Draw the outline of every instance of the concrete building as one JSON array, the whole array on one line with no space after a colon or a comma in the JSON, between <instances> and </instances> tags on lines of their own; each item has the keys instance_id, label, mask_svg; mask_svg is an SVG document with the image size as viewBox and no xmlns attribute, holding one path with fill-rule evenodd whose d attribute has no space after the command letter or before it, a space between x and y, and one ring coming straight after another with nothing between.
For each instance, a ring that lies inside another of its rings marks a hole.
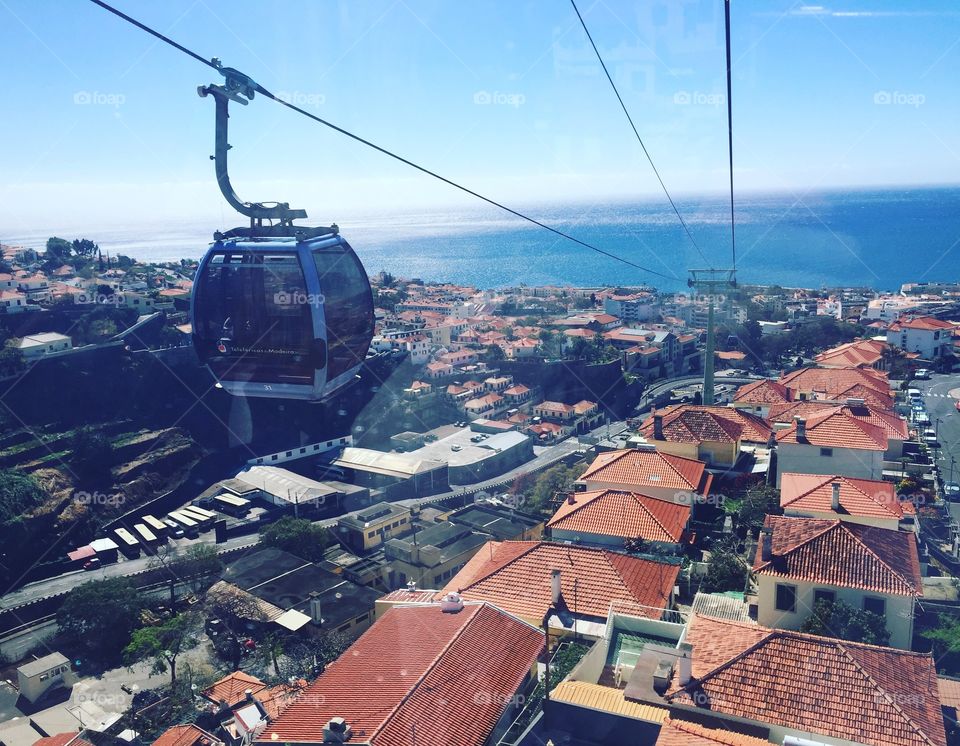
<instances>
[{"instance_id":1,"label":"concrete building","mask_svg":"<svg viewBox=\"0 0 960 746\"><path fill-rule=\"evenodd\" d=\"M70 671L70 662L62 653L54 652L35 660L24 664L17 668L17 681L20 694L31 703L35 702L50 689L67 685L64 678Z\"/></svg>"},{"instance_id":2,"label":"concrete building","mask_svg":"<svg viewBox=\"0 0 960 746\"><path fill-rule=\"evenodd\" d=\"M391 453L363 448L349 447L342 450L340 455L331 461L330 465L342 471L347 479L353 483L371 489L381 489L393 500L428 496L449 490L448 465L444 462L425 459L417 451L409 453Z\"/></svg>"},{"instance_id":3,"label":"concrete building","mask_svg":"<svg viewBox=\"0 0 960 746\"><path fill-rule=\"evenodd\" d=\"M30 335L20 338L16 344L25 360L32 360L72 349L72 341L70 337L58 333L48 332Z\"/></svg>"},{"instance_id":4,"label":"concrete building","mask_svg":"<svg viewBox=\"0 0 960 746\"><path fill-rule=\"evenodd\" d=\"M411 581L419 587L440 588L463 567L466 563L491 537L487 534L479 533L469 527L443 521L411 532L407 537L390 539L384 544L385 557L391 567L389 584L392 589L404 587Z\"/></svg>"},{"instance_id":5,"label":"concrete building","mask_svg":"<svg viewBox=\"0 0 960 746\"><path fill-rule=\"evenodd\" d=\"M409 457L429 463L445 463L449 484L468 484L497 476L528 461L533 458L533 442L528 435L511 430L489 434L468 429L461 429L454 433L409 453ZM482 425L476 428L480 431L492 429Z\"/></svg>"},{"instance_id":6,"label":"concrete building","mask_svg":"<svg viewBox=\"0 0 960 746\"><path fill-rule=\"evenodd\" d=\"M351 515L343 516L338 520L336 531L340 540L354 551L362 553L376 548L394 536L409 533L411 526L411 513L409 509L398 505L382 502Z\"/></svg>"},{"instance_id":7,"label":"concrete building","mask_svg":"<svg viewBox=\"0 0 960 746\"><path fill-rule=\"evenodd\" d=\"M922 360L933 361L953 352L953 335L958 327L952 323L929 316L921 316L898 320L887 329L887 342L905 352L918 354Z\"/></svg>"}]
</instances>

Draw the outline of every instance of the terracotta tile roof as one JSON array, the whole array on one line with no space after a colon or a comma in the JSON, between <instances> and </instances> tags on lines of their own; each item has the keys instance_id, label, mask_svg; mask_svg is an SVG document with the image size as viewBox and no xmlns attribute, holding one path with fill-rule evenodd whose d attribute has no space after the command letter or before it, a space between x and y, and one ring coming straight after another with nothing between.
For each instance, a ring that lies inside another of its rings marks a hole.
<instances>
[{"instance_id":1,"label":"terracotta tile roof","mask_svg":"<svg viewBox=\"0 0 960 746\"><path fill-rule=\"evenodd\" d=\"M428 590L416 590L411 591L403 588L388 593L381 597L378 601L410 603L430 603L435 601L437 592L436 589Z\"/></svg>"},{"instance_id":2,"label":"terracotta tile roof","mask_svg":"<svg viewBox=\"0 0 960 746\"><path fill-rule=\"evenodd\" d=\"M916 539L913 533L841 521L767 515L764 526L773 530L769 536L760 535L753 567L753 572L784 578L851 588L877 593L915 597L923 594Z\"/></svg>"},{"instance_id":3,"label":"terracotta tile roof","mask_svg":"<svg viewBox=\"0 0 960 746\"><path fill-rule=\"evenodd\" d=\"M842 408L837 408L814 414L806 420L804 440L797 441L797 426L795 421L789 428L777 432L776 437L778 443L805 444L824 447L885 451L889 445L886 430L865 420L851 415Z\"/></svg>"},{"instance_id":4,"label":"terracotta tile roof","mask_svg":"<svg viewBox=\"0 0 960 746\"><path fill-rule=\"evenodd\" d=\"M859 340L843 344L818 354L815 359L818 364L823 367L870 367L883 359L884 353L891 348L886 342L878 340Z\"/></svg>"},{"instance_id":5,"label":"terracotta tile roof","mask_svg":"<svg viewBox=\"0 0 960 746\"><path fill-rule=\"evenodd\" d=\"M354 731L351 741L379 746L407 746L415 726L418 744L458 743L465 746L484 743L510 700L529 673L543 647L543 636L537 629L487 604L468 604L458 613L442 613L438 604L427 606L403 606L391 608L309 686L305 692L259 737L258 742L322 743L324 727L332 717L343 717Z\"/></svg>"},{"instance_id":6,"label":"terracotta tile roof","mask_svg":"<svg viewBox=\"0 0 960 746\"><path fill-rule=\"evenodd\" d=\"M902 329L911 329L933 331L947 329L953 329L954 325L947 321L944 321L932 316L918 316L914 317L901 318L889 326L890 331L899 331Z\"/></svg>"},{"instance_id":7,"label":"terracotta tile roof","mask_svg":"<svg viewBox=\"0 0 960 746\"><path fill-rule=\"evenodd\" d=\"M264 690L256 695L257 700L261 703L269 721L274 721L292 704L307 687L307 680L301 679L292 685L286 684L277 685Z\"/></svg>"},{"instance_id":8,"label":"terracotta tile roof","mask_svg":"<svg viewBox=\"0 0 960 746\"><path fill-rule=\"evenodd\" d=\"M643 492L648 487L695 491L703 495L708 495L712 478L703 462L649 450L625 449L599 454L580 478L585 482L600 482L619 485L625 489Z\"/></svg>"},{"instance_id":9,"label":"terracotta tile roof","mask_svg":"<svg viewBox=\"0 0 960 746\"><path fill-rule=\"evenodd\" d=\"M34 742L33 746L94 746L91 742L81 737L80 732L65 732L42 738Z\"/></svg>"},{"instance_id":10,"label":"terracotta tile roof","mask_svg":"<svg viewBox=\"0 0 960 746\"><path fill-rule=\"evenodd\" d=\"M613 490L600 490L585 492L574 492L560 507L547 524L549 528L627 538L639 537L649 541L672 543L679 543L691 515L691 507L687 504L679 504L632 492Z\"/></svg>"},{"instance_id":11,"label":"terracotta tile roof","mask_svg":"<svg viewBox=\"0 0 960 746\"><path fill-rule=\"evenodd\" d=\"M886 432L888 438L907 440L909 436L909 430L906 420L891 410L875 407L865 402L865 405L842 405L842 411L861 420L880 427Z\"/></svg>"},{"instance_id":12,"label":"terracotta tile roof","mask_svg":"<svg viewBox=\"0 0 960 746\"><path fill-rule=\"evenodd\" d=\"M770 746L770 741L749 736L726 729L708 728L702 725L690 722L668 718L664 722L654 746L713 746L720 744L727 746Z\"/></svg>"},{"instance_id":13,"label":"terracotta tile roof","mask_svg":"<svg viewBox=\"0 0 960 746\"><path fill-rule=\"evenodd\" d=\"M220 739L192 724L172 726L153 742L153 746L196 746L202 744L206 746L223 743Z\"/></svg>"},{"instance_id":14,"label":"terracotta tile roof","mask_svg":"<svg viewBox=\"0 0 960 746\"><path fill-rule=\"evenodd\" d=\"M954 710L954 714L960 712L960 680L942 677L938 677L937 681L939 694L942 707Z\"/></svg>"},{"instance_id":15,"label":"terracotta tile roof","mask_svg":"<svg viewBox=\"0 0 960 746\"><path fill-rule=\"evenodd\" d=\"M257 677L241 671L235 671L222 678L203 691L203 695L212 702L217 703L223 700L231 707L243 700L247 689L251 689L254 695L267 688L266 684Z\"/></svg>"},{"instance_id":16,"label":"terracotta tile roof","mask_svg":"<svg viewBox=\"0 0 960 746\"><path fill-rule=\"evenodd\" d=\"M551 699L566 702L583 707L655 723L662 723L667 719L669 712L666 708L625 699L623 690L591 682L567 679L561 682L551 692Z\"/></svg>"},{"instance_id":17,"label":"terracotta tile roof","mask_svg":"<svg viewBox=\"0 0 960 746\"><path fill-rule=\"evenodd\" d=\"M812 367L801 369L780 377L779 382L791 391L791 399L799 399L799 393L815 394L818 399L842 400L850 396L857 396L857 393L848 393L855 387L860 386L873 390L876 394L889 399L890 388L888 379L885 373L868 368L823 368Z\"/></svg>"},{"instance_id":18,"label":"terracotta tile roof","mask_svg":"<svg viewBox=\"0 0 960 746\"><path fill-rule=\"evenodd\" d=\"M819 513L832 512L833 482L840 483L839 503L840 507L839 515L899 519L907 515L915 515L915 509L912 503L899 500L892 482L850 478L840 475L817 475L785 472L781 476L781 495L780 504L783 509Z\"/></svg>"},{"instance_id":19,"label":"terracotta tile roof","mask_svg":"<svg viewBox=\"0 0 960 746\"><path fill-rule=\"evenodd\" d=\"M667 606L679 571L679 566L629 556L606 550L537 541L509 542L487 542L450 581L445 590L460 592L465 599L486 601L519 616L540 620L551 604L551 576L554 569L561 570L561 591L568 608L581 616L606 618L612 600L630 601L643 606L661 609Z\"/></svg>"},{"instance_id":20,"label":"terracotta tile roof","mask_svg":"<svg viewBox=\"0 0 960 746\"><path fill-rule=\"evenodd\" d=\"M669 442L688 443L717 442L729 443L739 441L766 443L771 433L771 428L763 418L734 408L722 406L704 406L681 404L661 410L664 439ZM652 440L654 433L654 419L652 415L641 426L640 431L648 440Z\"/></svg>"},{"instance_id":21,"label":"terracotta tile roof","mask_svg":"<svg viewBox=\"0 0 960 746\"><path fill-rule=\"evenodd\" d=\"M788 390L783 384L767 379L760 380L740 386L734 396L732 401L759 404L772 404L790 401L790 394Z\"/></svg>"},{"instance_id":22,"label":"terracotta tile roof","mask_svg":"<svg viewBox=\"0 0 960 746\"><path fill-rule=\"evenodd\" d=\"M782 630L766 630L742 623L693 616L685 640L693 645L694 679L681 689L675 677L668 701L785 728L857 742L890 746L947 746L932 656ZM716 648L718 639L729 637L729 658L705 671L696 665L702 651Z\"/></svg>"},{"instance_id":23,"label":"terracotta tile roof","mask_svg":"<svg viewBox=\"0 0 960 746\"><path fill-rule=\"evenodd\" d=\"M809 401L791 401L771 405L767 415L768 421L772 423L793 423L794 417L798 416L808 419L815 414L834 409L840 405L833 402Z\"/></svg>"}]
</instances>

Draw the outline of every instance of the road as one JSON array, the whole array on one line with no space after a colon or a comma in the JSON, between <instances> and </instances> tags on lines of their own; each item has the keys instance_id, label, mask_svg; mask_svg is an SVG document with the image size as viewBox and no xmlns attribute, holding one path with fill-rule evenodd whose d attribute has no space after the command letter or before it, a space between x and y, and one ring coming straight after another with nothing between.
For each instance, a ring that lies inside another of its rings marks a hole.
<instances>
[{"instance_id":1,"label":"road","mask_svg":"<svg viewBox=\"0 0 960 746\"><path fill-rule=\"evenodd\" d=\"M937 453L942 479L951 482L951 466L953 466L952 481L960 481L960 413L956 408L957 395L960 395L960 373L939 375L935 373L929 381L914 381L911 386L918 389L923 393L926 406L932 425L938 431L938 439L941 445Z\"/></svg>"},{"instance_id":2,"label":"road","mask_svg":"<svg viewBox=\"0 0 960 746\"><path fill-rule=\"evenodd\" d=\"M641 412L648 408L651 400L673 389L680 388L702 382L703 374L698 375L684 376L656 383L647 389L636 408L636 412ZM719 371L715 377L715 386L726 384L733 384L738 386L760 380L762 376L731 376L723 375L723 371Z\"/></svg>"}]
</instances>

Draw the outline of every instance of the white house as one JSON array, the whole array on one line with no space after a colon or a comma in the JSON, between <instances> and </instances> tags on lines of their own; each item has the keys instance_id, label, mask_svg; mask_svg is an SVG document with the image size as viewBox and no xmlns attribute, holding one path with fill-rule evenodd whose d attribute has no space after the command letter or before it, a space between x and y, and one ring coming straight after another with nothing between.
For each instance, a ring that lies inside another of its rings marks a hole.
<instances>
[{"instance_id":1,"label":"white house","mask_svg":"<svg viewBox=\"0 0 960 746\"><path fill-rule=\"evenodd\" d=\"M876 480L882 479L884 453L888 447L888 438L885 429L852 415L843 406L807 417L797 417L789 428L777 432L778 470L777 483L779 487L784 472L812 474L837 475Z\"/></svg>"},{"instance_id":2,"label":"white house","mask_svg":"<svg viewBox=\"0 0 960 746\"><path fill-rule=\"evenodd\" d=\"M58 652L53 652L43 657L24 664L17 668L18 689L21 695L32 703L37 701L45 692L52 688L65 685L65 675L70 672L70 663L66 656Z\"/></svg>"},{"instance_id":3,"label":"white house","mask_svg":"<svg viewBox=\"0 0 960 746\"><path fill-rule=\"evenodd\" d=\"M57 333L48 332L31 335L20 338L17 345L24 359L29 360L72 349L72 342L71 337Z\"/></svg>"},{"instance_id":4,"label":"white house","mask_svg":"<svg viewBox=\"0 0 960 746\"><path fill-rule=\"evenodd\" d=\"M887 342L908 352L918 354L922 359L931 361L950 353L953 347L953 334L956 328L952 323L929 316L918 316L920 317L904 318L894 323L887 329Z\"/></svg>"},{"instance_id":5,"label":"white house","mask_svg":"<svg viewBox=\"0 0 960 746\"><path fill-rule=\"evenodd\" d=\"M879 528L851 522L768 515L761 533L752 569L758 585L758 623L766 627L798 630L820 600L842 601L852 606L884 617L892 646L909 651L912 640L915 602L923 594L916 538L913 533Z\"/></svg>"},{"instance_id":6,"label":"white house","mask_svg":"<svg viewBox=\"0 0 960 746\"><path fill-rule=\"evenodd\" d=\"M23 312L28 310L27 297L25 294L12 290L0 290L0 310L4 313L10 314Z\"/></svg>"}]
</instances>

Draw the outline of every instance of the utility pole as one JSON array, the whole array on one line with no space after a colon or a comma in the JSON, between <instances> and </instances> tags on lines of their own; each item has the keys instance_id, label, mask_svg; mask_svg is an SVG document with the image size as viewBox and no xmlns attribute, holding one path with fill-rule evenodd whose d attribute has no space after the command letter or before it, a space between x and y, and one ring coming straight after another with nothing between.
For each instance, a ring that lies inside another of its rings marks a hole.
<instances>
[{"instance_id":1,"label":"utility pole","mask_svg":"<svg viewBox=\"0 0 960 746\"><path fill-rule=\"evenodd\" d=\"M702 395L702 405L714 405L714 377L715 323L714 318L716 297L736 288L736 269L691 269L688 281L688 286L694 289L700 294L708 296L708 323L704 365L704 377Z\"/></svg>"}]
</instances>

